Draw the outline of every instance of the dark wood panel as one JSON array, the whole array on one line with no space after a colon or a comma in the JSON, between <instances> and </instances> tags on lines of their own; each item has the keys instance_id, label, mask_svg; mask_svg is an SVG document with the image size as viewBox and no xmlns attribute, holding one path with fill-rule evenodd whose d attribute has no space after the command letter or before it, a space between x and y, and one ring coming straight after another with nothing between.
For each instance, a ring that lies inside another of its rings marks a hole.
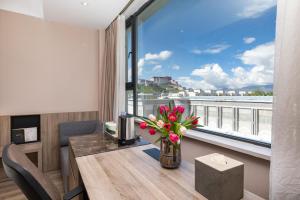
<instances>
[{"instance_id":1,"label":"dark wood panel","mask_svg":"<svg viewBox=\"0 0 300 200\"><path fill-rule=\"evenodd\" d=\"M7 144L11 143L10 142L10 116L0 116L0 148L1 148Z\"/></svg>"},{"instance_id":2,"label":"dark wood panel","mask_svg":"<svg viewBox=\"0 0 300 200\"><path fill-rule=\"evenodd\" d=\"M92 111L88 112L78 112L64 113L42 114L41 117L41 137L43 145L43 171L45 172L60 169L59 154L59 147L60 149L59 143L58 124L63 122L74 121L90 120L94 120L98 119L98 112L96 111Z\"/></svg>"},{"instance_id":3,"label":"dark wood panel","mask_svg":"<svg viewBox=\"0 0 300 200\"><path fill-rule=\"evenodd\" d=\"M2 150L4 146L10 143L10 116L0 116L0 152L2 155ZM7 178L4 172L1 159L0 157L0 180L5 180Z\"/></svg>"}]
</instances>

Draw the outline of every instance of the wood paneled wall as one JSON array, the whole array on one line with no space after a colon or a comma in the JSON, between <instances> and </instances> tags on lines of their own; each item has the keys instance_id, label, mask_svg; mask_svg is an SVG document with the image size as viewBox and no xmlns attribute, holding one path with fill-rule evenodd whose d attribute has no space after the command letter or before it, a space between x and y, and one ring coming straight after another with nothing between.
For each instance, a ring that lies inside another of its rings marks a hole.
<instances>
[{"instance_id":1,"label":"wood paneled wall","mask_svg":"<svg viewBox=\"0 0 300 200\"><path fill-rule=\"evenodd\" d=\"M79 121L94 120L98 119L98 112L94 111L90 112L83 112L65 113L43 114L41 116L41 138L43 146L43 171L46 172L53 170L56 170L60 168L60 158L59 154L60 148L59 141L58 124L63 122L72 121Z\"/></svg>"},{"instance_id":2,"label":"wood paneled wall","mask_svg":"<svg viewBox=\"0 0 300 200\"><path fill-rule=\"evenodd\" d=\"M59 113L41 114L41 140L43 147L43 171L46 172L59 169L60 168L60 164L59 149L60 151L58 128L58 124L64 122L75 121L98 120L98 111L89 111L87 112L75 112ZM10 116L0 116L0 152L2 152L3 146L10 143ZM0 172L1 170L1 165L0 166ZM1 179L1 172L0 177Z\"/></svg>"},{"instance_id":3,"label":"wood paneled wall","mask_svg":"<svg viewBox=\"0 0 300 200\"><path fill-rule=\"evenodd\" d=\"M10 116L0 116L0 149L1 147L0 152L2 152L2 147L5 146L5 145L10 143Z\"/></svg>"}]
</instances>

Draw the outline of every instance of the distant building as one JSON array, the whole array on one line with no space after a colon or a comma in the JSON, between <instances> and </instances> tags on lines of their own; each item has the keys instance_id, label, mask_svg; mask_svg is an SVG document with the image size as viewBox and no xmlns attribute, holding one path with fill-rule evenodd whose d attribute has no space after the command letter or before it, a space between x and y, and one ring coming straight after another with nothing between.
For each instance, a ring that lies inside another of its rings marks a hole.
<instances>
[{"instance_id":1,"label":"distant building","mask_svg":"<svg viewBox=\"0 0 300 200\"><path fill-rule=\"evenodd\" d=\"M188 92L188 96L191 97L195 97L196 95L196 93L194 92Z\"/></svg>"},{"instance_id":2,"label":"distant building","mask_svg":"<svg viewBox=\"0 0 300 200\"><path fill-rule=\"evenodd\" d=\"M232 90L228 90L230 91L227 91L227 95L231 96L235 96L236 95L236 91Z\"/></svg>"},{"instance_id":3,"label":"distant building","mask_svg":"<svg viewBox=\"0 0 300 200\"><path fill-rule=\"evenodd\" d=\"M210 94L208 95L212 94L212 90L204 90L205 94Z\"/></svg>"},{"instance_id":4,"label":"distant building","mask_svg":"<svg viewBox=\"0 0 300 200\"><path fill-rule=\"evenodd\" d=\"M160 85L167 84L171 84L172 82L172 77L168 76L163 76L165 77L153 77L152 79L154 84Z\"/></svg>"},{"instance_id":5,"label":"distant building","mask_svg":"<svg viewBox=\"0 0 300 200\"><path fill-rule=\"evenodd\" d=\"M154 82L152 80L140 79L138 80L138 84L145 85L146 86L153 85Z\"/></svg>"},{"instance_id":6,"label":"distant building","mask_svg":"<svg viewBox=\"0 0 300 200\"><path fill-rule=\"evenodd\" d=\"M239 91L239 95L241 96L245 96L246 95L246 91Z\"/></svg>"},{"instance_id":7,"label":"distant building","mask_svg":"<svg viewBox=\"0 0 300 200\"><path fill-rule=\"evenodd\" d=\"M223 96L224 95L224 91L222 90L217 90L216 93L217 96Z\"/></svg>"}]
</instances>

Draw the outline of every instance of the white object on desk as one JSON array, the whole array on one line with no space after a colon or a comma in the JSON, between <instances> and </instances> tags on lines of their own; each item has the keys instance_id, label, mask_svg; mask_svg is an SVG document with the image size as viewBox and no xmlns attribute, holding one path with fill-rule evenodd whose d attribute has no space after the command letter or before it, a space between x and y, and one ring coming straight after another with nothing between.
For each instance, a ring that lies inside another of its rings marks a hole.
<instances>
[{"instance_id":1,"label":"white object on desk","mask_svg":"<svg viewBox=\"0 0 300 200\"><path fill-rule=\"evenodd\" d=\"M25 142L31 142L36 141L38 140L37 135L37 127L32 127L30 128L24 128L24 138Z\"/></svg>"}]
</instances>

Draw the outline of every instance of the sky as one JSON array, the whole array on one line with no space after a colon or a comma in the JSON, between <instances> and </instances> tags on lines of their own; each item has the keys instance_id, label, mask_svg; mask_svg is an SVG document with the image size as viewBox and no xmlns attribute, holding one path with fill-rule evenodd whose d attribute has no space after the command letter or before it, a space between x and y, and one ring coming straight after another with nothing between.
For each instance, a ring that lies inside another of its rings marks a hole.
<instances>
[{"instance_id":1,"label":"sky","mask_svg":"<svg viewBox=\"0 0 300 200\"><path fill-rule=\"evenodd\" d=\"M138 53L139 79L149 79L154 76L170 76L184 86L189 88L202 89L212 89L233 88L233 89L256 85L268 85L273 83L274 51L275 28L276 12L276 1L272 0L222 0L222 4L219 0L158 0L145 10L138 19ZM148 17L150 10L160 3L165 1L167 2Z\"/></svg>"}]
</instances>

